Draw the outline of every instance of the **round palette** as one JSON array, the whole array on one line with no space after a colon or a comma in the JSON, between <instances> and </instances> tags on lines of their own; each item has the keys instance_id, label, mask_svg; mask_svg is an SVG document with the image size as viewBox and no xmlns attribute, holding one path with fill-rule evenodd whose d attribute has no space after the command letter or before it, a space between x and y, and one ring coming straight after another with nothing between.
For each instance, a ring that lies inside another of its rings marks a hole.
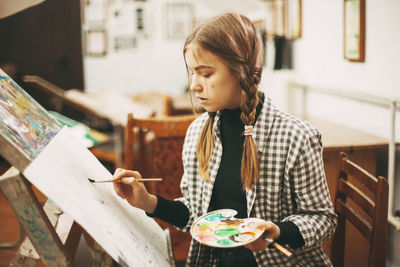
<instances>
[{"instance_id":1,"label":"round palette","mask_svg":"<svg viewBox=\"0 0 400 267\"><path fill-rule=\"evenodd\" d=\"M211 247L228 248L242 246L252 242L262 235L265 230L256 228L255 222L260 222L264 220L254 218L238 219L233 217L238 213L234 210L230 209L222 209L210 212L202 216L195 220L191 227L191 234L194 239L203 244Z\"/></svg>"}]
</instances>

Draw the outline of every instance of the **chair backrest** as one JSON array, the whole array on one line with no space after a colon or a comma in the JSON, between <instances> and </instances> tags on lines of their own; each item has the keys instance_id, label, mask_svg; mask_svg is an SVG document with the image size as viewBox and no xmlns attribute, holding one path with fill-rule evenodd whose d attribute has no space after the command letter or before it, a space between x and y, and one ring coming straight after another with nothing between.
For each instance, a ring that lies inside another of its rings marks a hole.
<instances>
[{"instance_id":1,"label":"chair backrest","mask_svg":"<svg viewBox=\"0 0 400 267\"><path fill-rule=\"evenodd\" d=\"M159 177L163 178L163 182L152 182L146 183L146 187L151 193L160 195L168 199L173 199L182 196L180 188L180 182L183 174L182 155L182 148L187 129L196 116L194 115L170 116L155 118L135 118L129 113L126 129L125 138L125 149L124 168L129 169L137 170L141 173L143 177ZM174 249L175 260L180 261L185 260L187 256L191 238L190 234L177 231L175 227L159 220L155 220L164 228L169 228L171 233L171 238Z\"/></svg>"},{"instance_id":2,"label":"chair backrest","mask_svg":"<svg viewBox=\"0 0 400 267\"><path fill-rule=\"evenodd\" d=\"M365 238L370 244L368 259L368 266L384 267L386 260L386 246L388 206L388 183L386 179L382 177L375 177L353 162L349 160L345 153L341 153L339 159L339 170L337 190L334 201L335 211L338 215L338 225L332 240L332 261L335 266L344 266L345 242L351 242L351 240L346 240L346 221L352 224Z\"/></svg>"}]
</instances>

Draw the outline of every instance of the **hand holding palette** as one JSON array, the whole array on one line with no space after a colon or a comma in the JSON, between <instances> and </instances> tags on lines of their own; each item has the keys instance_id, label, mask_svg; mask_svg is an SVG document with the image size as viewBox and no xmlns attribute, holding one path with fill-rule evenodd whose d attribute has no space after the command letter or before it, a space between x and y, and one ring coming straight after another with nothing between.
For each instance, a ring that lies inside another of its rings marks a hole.
<instances>
[{"instance_id":1,"label":"hand holding palette","mask_svg":"<svg viewBox=\"0 0 400 267\"><path fill-rule=\"evenodd\" d=\"M257 228L256 222L262 222L263 220L256 218L237 219L233 217L238 213L234 210L230 209L222 209L220 210L212 211L198 218L191 226L191 234L194 239L203 244L211 247L228 248L242 246L252 242L261 236L264 231L263 229Z\"/></svg>"}]
</instances>

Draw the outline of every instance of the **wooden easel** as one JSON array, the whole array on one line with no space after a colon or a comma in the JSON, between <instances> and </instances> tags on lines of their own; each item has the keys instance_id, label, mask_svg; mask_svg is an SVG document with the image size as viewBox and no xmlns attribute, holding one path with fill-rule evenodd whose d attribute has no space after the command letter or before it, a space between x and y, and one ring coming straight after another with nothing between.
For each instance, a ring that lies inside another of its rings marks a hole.
<instances>
[{"instance_id":1,"label":"wooden easel","mask_svg":"<svg viewBox=\"0 0 400 267\"><path fill-rule=\"evenodd\" d=\"M63 213L53 202L49 201L42 207L34 193L29 182L15 167L11 167L7 172L0 177L0 188L7 199L28 237L23 242L10 264L10 266L34 266L39 259L47 266L74 266L72 261L75 255L82 233L92 246L89 246L91 254L93 258L93 266L113 266L113 259L94 241L84 231L71 217Z\"/></svg>"},{"instance_id":2,"label":"wooden easel","mask_svg":"<svg viewBox=\"0 0 400 267\"><path fill-rule=\"evenodd\" d=\"M34 165L35 156L29 149L32 142L49 141L43 137L37 137L37 140L25 140L17 126L9 123L0 129L0 153L7 162L12 166L7 172L0 176L0 188L11 206L28 237L22 244L17 254L12 261L11 266L34 266L39 259L47 266L73 266L73 260L80 238L83 234L88 244L93 260L93 266L114 266L114 262L109 254L69 216L64 213L50 201L42 208L28 181L23 175L30 164ZM0 75L6 82L0 84L5 86L10 90L9 99L13 99L16 92L19 100L2 105L9 109L10 104L17 110L21 102L30 103L34 109L40 110L40 106L22 91L14 84L11 85L7 75L0 70ZM163 241L160 245L166 245L166 250L158 251L157 260L162 266L175 266L168 232L162 232L158 227L154 236L157 241ZM123 265L132 265L143 254L127 257L129 261L122 258L110 248L109 252ZM56 127L54 118L42 113L38 118L49 127ZM144 246L140 251L146 255L150 263L154 253ZM62 194L64 188L60 187L55 198L61 206L63 201ZM134 232L124 229L132 235L140 233L139 239L146 241L147 236L138 230ZM10 116L15 120L19 120L21 115L17 116L12 112L8 111L1 117ZM40 167L35 174L40 177L40 173L45 171L48 164ZM131 249L125 246L126 250L125 254L131 255ZM141 224L150 222L150 219L145 219L149 221L139 220ZM107 246L107 240L102 240L103 246ZM156 223L152 222L154 226L160 227ZM132 242L133 249L137 243ZM28 125L36 128L36 124ZM46 132L46 137L52 135ZM111 229L115 224L109 226ZM119 245L116 240L115 245ZM13 135L14 131L18 134ZM50 190L47 194L51 195ZM151 232L143 232L146 234Z\"/></svg>"}]
</instances>

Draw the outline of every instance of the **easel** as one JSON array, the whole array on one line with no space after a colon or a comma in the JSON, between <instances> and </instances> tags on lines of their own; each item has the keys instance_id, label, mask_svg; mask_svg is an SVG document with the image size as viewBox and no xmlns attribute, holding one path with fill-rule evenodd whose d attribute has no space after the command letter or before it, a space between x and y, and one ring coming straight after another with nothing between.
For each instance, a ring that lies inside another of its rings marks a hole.
<instances>
[{"instance_id":1,"label":"easel","mask_svg":"<svg viewBox=\"0 0 400 267\"><path fill-rule=\"evenodd\" d=\"M113 260L96 242L92 240L74 220L69 215L65 214L53 203L48 200L43 209L31 188L31 184L26 179L15 167L11 167L7 172L0 177L0 188L4 194L22 226L28 237L24 240L17 253L10 264L10 266L34 266L39 259L47 266L74 266L72 260L75 255L81 235L84 234L85 238L92 244L90 251L93 258L93 266L113 266Z\"/></svg>"},{"instance_id":2,"label":"easel","mask_svg":"<svg viewBox=\"0 0 400 267\"><path fill-rule=\"evenodd\" d=\"M91 251L94 266L110 266L115 265L110 255L121 265L130 266L139 262L142 266L148 263L154 266L174 266L169 232L162 231L158 224L146 216L143 211L133 209L128 213L123 206L127 204L113 194L103 200L104 194L114 193L110 188L94 188L87 180L87 174L104 176L109 174L92 154L76 141L70 142L73 137L66 127L61 128L55 119L45 112L41 107L0 69L1 101L0 154L12 167L0 177L0 187L11 206L28 237L13 260L12 265L32 266L40 258L46 266L73 266L73 260L81 235L83 234ZM46 203L43 209L24 175L45 194L71 213L74 218L67 216L51 202ZM102 226L99 221L110 214L108 207L112 208L115 216L109 217ZM88 205L86 210L81 209L81 195ZM90 211L100 211L102 217L97 217ZM73 221L78 220L87 231ZM60 180L53 179L54 175L60 175ZM29 135L39 130L39 134ZM76 188L84 190L77 193ZM91 165L82 165L83 161ZM143 227L145 231L135 227ZM131 253L137 248L136 254ZM107 254L101 246L107 249ZM114 232L118 239L114 238Z\"/></svg>"},{"instance_id":3,"label":"easel","mask_svg":"<svg viewBox=\"0 0 400 267\"><path fill-rule=\"evenodd\" d=\"M73 259L77 250L81 235L83 234L88 245L93 261L93 266L100 267L118 266L103 248L89 235L68 215L62 212L53 202L49 201L42 207L32 189L30 182L21 174L19 170L23 170L29 165L30 161L23 153L9 143L0 135L0 145L7 153L2 156L13 166L0 177L0 189L3 193L11 206L27 236L20 247L9 266L34 266L39 259L47 266L74 266ZM168 254L170 261L170 266L175 267L174 257L169 232L166 228L165 233L168 246Z\"/></svg>"},{"instance_id":4,"label":"easel","mask_svg":"<svg viewBox=\"0 0 400 267\"><path fill-rule=\"evenodd\" d=\"M0 176L0 189L5 196L27 236L20 247L9 266L34 266L39 259L47 266L74 266L72 261L77 249L81 235L84 234L87 242L93 244L89 247L93 260L93 265L103 267L112 266L113 262L112 258L70 217L62 212L55 204L49 201L42 207L32 189L31 185L27 179L21 174L19 170L24 170L31 162L29 158L17 148L12 145L0 135L0 145L3 149L0 152L8 151L2 155L13 167Z\"/></svg>"}]
</instances>

